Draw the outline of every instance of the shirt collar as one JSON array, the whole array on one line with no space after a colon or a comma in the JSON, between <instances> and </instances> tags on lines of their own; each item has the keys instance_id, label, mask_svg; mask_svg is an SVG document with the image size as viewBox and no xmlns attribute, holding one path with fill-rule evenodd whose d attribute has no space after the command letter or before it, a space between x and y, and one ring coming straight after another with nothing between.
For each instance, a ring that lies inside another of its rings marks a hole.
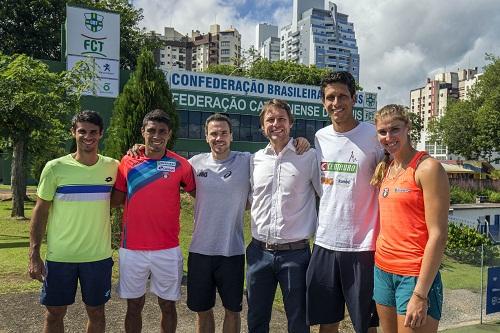
<instances>
[{"instance_id":1,"label":"shirt collar","mask_svg":"<svg viewBox=\"0 0 500 333\"><path fill-rule=\"evenodd\" d=\"M283 149L282 151L291 150L292 152L296 152L296 150L294 144L294 139L292 138L290 138L287 144ZM267 143L269 144L264 148L264 152L269 155L274 155L276 154L273 147L272 147L271 143Z\"/></svg>"}]
</instances>

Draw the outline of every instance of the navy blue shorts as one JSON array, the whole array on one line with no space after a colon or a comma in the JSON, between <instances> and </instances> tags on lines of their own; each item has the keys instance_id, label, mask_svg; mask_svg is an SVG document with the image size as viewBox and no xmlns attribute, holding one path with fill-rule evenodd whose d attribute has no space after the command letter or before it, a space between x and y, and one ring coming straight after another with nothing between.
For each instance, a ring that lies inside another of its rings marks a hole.
<instances>
[{"instance_id":1,"label":"navy blue shorts","mask_svg":"<svg viewBox=\"0 0 500 333\"><path fill-rule=\"evenodd\" d=\"M46 261L45 265L47 274L43 284L40 299L41 304L48 306L62 306L74 304L78 281L80 282L82 297L83 302L88 306L99 306L104 304L111 298L111 278L113 262L112 258L108 258L100 261L81 263L69 263Z\"/></svg>"},{"instance_id":2,"label":"navy blue shorts","mask_svg":"<svg viewBox=\"0 0 500 333\"><path fill-rule=\"evenodd\" d=\"M309 325L324 324L331 324L339 322L344 318L346 304L353 325L356 332L366 332L369 327L377 327L379 323L375 303L372 299L373 291L374 251L348 252L329 250L315 244L307 273L307 313Z\"/></svg>"},{"instance_id":3,"label":"navy blue shorts","mask_svg":"<svg viewBox=\"0 0 500 333\"><path fill-rule=\"evenodd\" d=\"M202 312L207 311L214 307L217 289L224 307L230 311L239 313L242 309L242 303L244 283L244 268L245 260L244 255L226 256L209 256L190 252L188 258L187 291L187 304L189 309L196 312Z\"/></svg>"}]
</instances>

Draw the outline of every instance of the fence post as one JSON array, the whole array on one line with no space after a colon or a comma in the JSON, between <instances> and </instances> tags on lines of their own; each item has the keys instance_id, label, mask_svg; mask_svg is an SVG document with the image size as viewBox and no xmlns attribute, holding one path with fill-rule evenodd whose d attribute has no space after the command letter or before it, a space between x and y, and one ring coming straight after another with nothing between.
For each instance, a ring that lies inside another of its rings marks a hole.
<instances>
[{"instance_id":1,"label":"fence post","mask_svg":"<svg viewBox=\"0 0 500 333\"><path fill-rule=\"evenodd\" d=\"M483 273L484 255L484 244L481 244L481 271L480 278L481 276L480 291L480 324L483 324Z\"/></svg>"}]
</instances>

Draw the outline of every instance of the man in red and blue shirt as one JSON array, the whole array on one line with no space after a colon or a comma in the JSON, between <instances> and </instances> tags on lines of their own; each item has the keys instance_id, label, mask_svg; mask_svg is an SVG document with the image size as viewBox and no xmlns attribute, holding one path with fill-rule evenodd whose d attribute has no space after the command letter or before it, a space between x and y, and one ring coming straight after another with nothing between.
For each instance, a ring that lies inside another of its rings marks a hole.
<instances>
[{"instance_id":1,"label":"man in red and blue shirt","mask_svg":"<svg viewBox=\"0 0 500 333\"><path fill-rule=\"evenodd\" d=\"M127 312L125 323L125 332L139 332L142 326L141 314L145 299L146 286L149 276L151 280L150 291L156 295L162 312L161 332L175 332L177 321L175 302L180 299L180 288L183 270L183 260L179 244L180 186L187 192L195 191L195 183L191 166L186 159L166 149L167 144L171 136L171 120L164 111L158 109L146 114L141 131L145 141L145 154L138 157L124 156L120 163L112 197L113 205L125 203L122 225L122 236L120 252L120 280L118 288L118 296L127 299Z\"/></svg>"}]
</instances>

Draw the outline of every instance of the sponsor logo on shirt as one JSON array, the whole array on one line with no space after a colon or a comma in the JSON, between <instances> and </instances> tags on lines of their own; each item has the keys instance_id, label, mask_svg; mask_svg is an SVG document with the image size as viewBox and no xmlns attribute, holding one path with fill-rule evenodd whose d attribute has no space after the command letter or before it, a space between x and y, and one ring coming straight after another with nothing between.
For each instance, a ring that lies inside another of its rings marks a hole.
<instances>
[{"instance_id":1,"label":"sponsor logo on shirt","mask_svg":"<svg viewBox=\"0 0 500 333\"><path fill-rule=\"evenodd\" d=\"M175 172L176 162L174 161L157 161L157 171L168 172Z\"/></svg>"},{"instance_id":2,"label":"sponsor logo on shirt","mask_svg":"<svg viewBox=\"0 0 500 333\"><path fill-rule=\"evenodd\" d=\"M197 173L197 177L206 177L208 176L208 172L206 171L201 171Z\"/></svg>"},{"instance_id":3,"label":"sponsor logo on shirt","mask_svg":"<svg viewBox=\"0 0 500 333\"><path fill-rule=\"evenodd\" d=\"M230 177L232 173L232 171L229 171L223 175L223 178L226 179Z\"/></svg>"},{"instance_id":4,"label":"sponsor logo on shirt","mask_svg":"<svg viewBox=\"0 0 500 333\"><path fill-rule=\"evenodd\" d=\"M356 173L357 171L358 165L355 163L330 162L329 162L321 161L320 166L321 171L330 171L334 172L351 173Z\"/></svg>"},{"instance_id":5,"label":"sponsor logo on shirt","mask_svg":"<svg viewBox=\"0 0 500 333\"><path fill-rule=\"evenodd\" d=\"M351 179L341 178L337 178L336 181L337 185L346 186L351 185L351 181L352 181Z\"/></svg>"},{"instance_id":6,"label":"sponsor logo on shirt","mask_svg":"<svg viewBox=\"0 0 500 333\"><path fill-rule=\"evenodd\" d=\"M334 180L333 178L325 177L321 177L321 183L325 185L332 185L334 184Z\"/></svg>"},{"instance_id":7,"label":"sponsor logo on shirt","mask_svg":"<svg viewBox=\"0 0 500 333\"><path fill-rule=\"evenodd\" d=\"M110 182L114 179L112 177L108 177L106 178L105 179L106 182Z\"/></svg>"},{"instance_id":8,"label":"sponsor logo on shirt","mask_svg":"<svg viewBox=\"0 0 500 333\"><path fill-rule=\"evenodd\" d=\"M352 183L352 179L346 178L335 178L325 177L321 177L321 183L325 185L328 185L333 186L334 184L338 186L342 186L346 187L351 185Z\"/></svg>"},{"instance_id":9,"label":"sponsor logo on shirt","mask_svg":"<svg viewBox=\"0 0 500 333\"><path fill-rule=\"evenodd\" d=\"M399 193L408 193L412 192L411 189L401 188L396 187L394 190L394 192Z\"/></svg>"}]
</instances>

